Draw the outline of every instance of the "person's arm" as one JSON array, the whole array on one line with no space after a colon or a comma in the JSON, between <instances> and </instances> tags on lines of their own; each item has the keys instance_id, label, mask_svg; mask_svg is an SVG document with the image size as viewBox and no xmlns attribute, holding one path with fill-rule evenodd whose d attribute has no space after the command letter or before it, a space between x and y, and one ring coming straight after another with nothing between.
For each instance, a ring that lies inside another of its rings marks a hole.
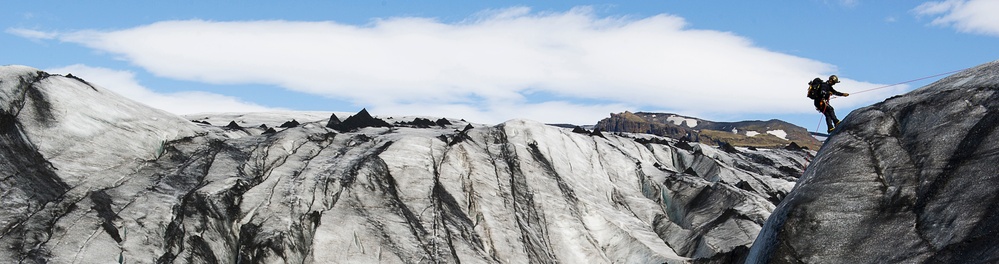
<instances>
[{"instance_id":1,"label":"person's arm","mask_svg":"<svg viewBox=\"0 0 999 264\"><path fill-rule=\"evenodd\" d=\"M843 93L836 90L830 85L829 88L829 92L830 90L831 94L838 96L842 96L844 97L849 96L849 93Z\"/></svg>"}]
</instances>

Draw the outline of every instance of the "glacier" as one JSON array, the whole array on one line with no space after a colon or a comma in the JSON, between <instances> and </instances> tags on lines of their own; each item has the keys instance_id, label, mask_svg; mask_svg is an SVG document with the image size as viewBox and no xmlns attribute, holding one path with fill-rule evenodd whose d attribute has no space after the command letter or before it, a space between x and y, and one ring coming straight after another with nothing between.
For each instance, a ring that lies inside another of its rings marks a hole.
<instances>
[{"instance_id":1,"label":"glacier","mask_svg":"<svg viewBox=\"0 0 999 264\"><path fill-rule=\"evenodd\" d=\"M730 263L744 260L767 218L793 186L815 153L807 150L723 148L642 134L622 133L574 133L570 130L523 119L488 125L447 118L450 124L425 128L404 125L418 117L379 117L395 126L328 128L331 112L216 113L176 116L127 99L78 77L50 74L25 66L4 66L0 68L0 199L0 258L8 262L45 263L606 263ZM280 127L293 119L298 126Z\"/></svg>"},{"instance_id":2,"label":"glacier","mask_svg":"<svg viewBox=\"0 0 999 264\"><path fill-rule=\"evenodd\" d=\"M747 263L999 263L999 176L999 88L999 60L965 70L913 91L852 112L828 139L793 190L772 214L752 247Z\"/></svg>"}]
</instances>

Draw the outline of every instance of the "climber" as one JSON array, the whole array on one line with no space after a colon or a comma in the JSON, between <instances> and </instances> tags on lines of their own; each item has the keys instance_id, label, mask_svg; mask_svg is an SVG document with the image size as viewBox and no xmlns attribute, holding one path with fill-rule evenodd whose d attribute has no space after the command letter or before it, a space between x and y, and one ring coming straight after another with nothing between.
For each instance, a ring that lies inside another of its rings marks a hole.
<instances>
[{"instance_id":1,"label":"climber","mask_svg":"<svg viewBox=\"0 0 999 264\"><path fill-rule=\"evenodd\" d=\"M843 96L845 97L850 95L847 93L842 93L834 89L833 85L840 82L836 75L831 75L826 82L821 82L821 79L817 78L810 85L808 97L813 99L816 110L824 114L829 132L830 133L837 127L840 121L836 116L834 109L829 103L831 95Z\"/></svg>"}]
</instances>

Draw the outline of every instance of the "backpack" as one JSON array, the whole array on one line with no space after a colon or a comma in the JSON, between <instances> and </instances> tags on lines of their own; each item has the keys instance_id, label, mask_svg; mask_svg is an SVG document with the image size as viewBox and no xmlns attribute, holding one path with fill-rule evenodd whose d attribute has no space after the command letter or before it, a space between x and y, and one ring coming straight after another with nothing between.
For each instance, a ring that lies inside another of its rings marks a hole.
<instances>
[{"instance_id":1,"label":"backpack","mask_svg":"<svg viewBox=\"0 0 999 264\"><path fill-rule=\"evenodd\" d=\"M807 84L809 84L807 95L808 98L816 100L819 100L823 98L822 93L821 85L823 81L822 80L821 78L816 78Z\"/></svg>"}]
</instances>

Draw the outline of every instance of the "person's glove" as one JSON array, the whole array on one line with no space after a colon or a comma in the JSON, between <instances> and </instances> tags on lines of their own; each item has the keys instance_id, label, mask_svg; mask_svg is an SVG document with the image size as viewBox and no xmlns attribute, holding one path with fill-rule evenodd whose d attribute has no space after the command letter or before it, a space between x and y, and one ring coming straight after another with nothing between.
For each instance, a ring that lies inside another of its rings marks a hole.
<instances>
[{"instance_id":1,"label":"person's glove","mask_svg":"<svg viewBox=\"0 0 999 264\"><path fill-rule=\"evenodd\" d=\"M844 98L845 97L849 96L849 93L843 93Z\"/></svg>"}]
</instances>

